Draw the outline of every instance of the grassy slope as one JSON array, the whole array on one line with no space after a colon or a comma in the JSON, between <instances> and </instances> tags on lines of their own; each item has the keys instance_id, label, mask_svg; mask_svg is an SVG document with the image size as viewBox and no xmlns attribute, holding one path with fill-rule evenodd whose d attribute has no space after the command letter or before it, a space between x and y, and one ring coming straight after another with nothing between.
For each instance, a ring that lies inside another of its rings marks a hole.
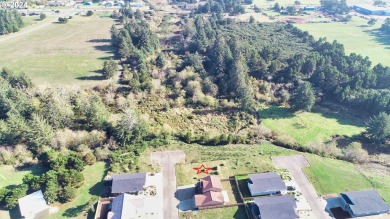
<instances>
[{"instance_id":1,"label":"grassy slope","mask_svg":"<svg viewBox=\"0 0 390 219\"><path fill-rule=\"evenodd\" d=\"M364 131L364 123L355 118L344 116L329 112L324 112L321 107L317 106L312 112L306 112L294 115L292 112L285 108L270 108L261 110L260 114L262 118L262 124L272 130L291 136L299 143L303 145L318 140L328 140L333 135L337 134L351 136Z\"/></svg>"},{"instance_id":2,"label":"grassy slope","mask_svg":"<svg viewBox=\"0 0 390 219\"><path fill-rule=\"evenodd\" d=\"M92 84L97 82L89 79L100 79L100 74L94 72L101 69L104 59L110 58L112 55L109 44L110 35L109 30L114 21L108 18L99 18L98 16L86 17L76 16L66 24L53 23L42 29L1 42L0 43L0 67L8 67L18 72L24 72L30 76L36 83L41 84L47 82L51 83L72 84ZM84 78L90 80L79 80Z\"/></svg>"},{"instance_id":3,"label":"grassy slope","mask_svg":"<svg viewBox=\"0 0 390 219\"><path fill-rule=\"evenodd\" d=\"M367 20L362 19L354 16L351 22L345 23L316 23L294 24L299 28L308 32L316 38L322 37L326 37L329 42L336 40L340 43L344 44L345 49L347 53L355 52L364 56L368 56L374 65L380 63L390 66L390 59L387 58L390 56L390 42L389 38L381 37L376 35L371 31L381 26L381 22L379 22L373 27L367 27Z\"/></svg>"}]
</instances>

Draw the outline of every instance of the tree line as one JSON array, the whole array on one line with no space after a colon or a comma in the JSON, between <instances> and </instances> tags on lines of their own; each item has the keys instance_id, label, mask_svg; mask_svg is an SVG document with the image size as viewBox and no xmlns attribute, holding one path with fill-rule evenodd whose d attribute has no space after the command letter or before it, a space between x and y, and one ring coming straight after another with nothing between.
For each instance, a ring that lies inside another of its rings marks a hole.
<instances>
[{"instance_id":1,"label":"tree line","mask_svg":"<svg viewBox=\"0 0 390 219\"><path fill-rule=\"evenodd\" d=\"M23 26L24 23L23 22L21 15L18 11L14 10L4 9L0 9L0 35L7 34L19 31Z\"/></svg>"}]
</instances>

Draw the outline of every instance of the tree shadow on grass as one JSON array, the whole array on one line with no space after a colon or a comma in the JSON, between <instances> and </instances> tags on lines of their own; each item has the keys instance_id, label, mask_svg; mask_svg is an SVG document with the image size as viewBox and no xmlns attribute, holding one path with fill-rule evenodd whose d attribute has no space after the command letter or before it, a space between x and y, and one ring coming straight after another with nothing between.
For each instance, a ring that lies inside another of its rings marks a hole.
<instances>
[{"instance_id":1,"label":"tree shadow on grass","mask_svg":"<svg viewBox=\"0 0 390 219\"><path fill-rule=\"evenodd\" d=\"M85 42L94 43L99 44L97 45L92 46L97 50L109 53L114 53L114 48L111 44L110 41L112 40L108 39L92 39Z\"/></svg>"},{"instance_id":2,"label":"tree shadow on grass","mask_svg":"<svg viewBox=\"0 0 390 219\"><path fill-rule=\"evenodd\" d=\"M291 118L295 116L293 112L290 109L281 107L268 107L270 108L261 109L259 112L261 119L280 119Z\"/></svg>"},{"instance_id":3,"label":"tree shadow on grass","mask_svg":"<svg viewBox=\"0 0 390 219\"><path fill-rule=\"evenodd\" d=\"M368 33L369 35L374 37L375 41L380 44L389 47L385 47L385 49L390 49L390 36L388 34L384 34L383 32L378 29L374 29L372 30L365 30L364 32Z\"/></svg>"},{"instance_id":4,"label":"tree shadow on grass","mask_svg":"<svg viewBox=\"0 0 390 219\"><path fill-rule=\"evenodd\" d=\"M78 77L75 79L82 80L87 80L98 81L105 80L105 78L101 75L95 75L91 76L86 76Z\"/></svg>"},{"instance_id":5,"label":"tree shadow on grass","mask_svg":"<svg viewBox=\"0 0 390 219\"><path fill-rule=\"evenodd\" d=\"M79 215L85 208L88 204L89 203L85 203L85 204L77 206L77 207L70 208L66 210L65 211L62 215L63 216L67 218L75 217Z\"/></svg>"}]
</instances>

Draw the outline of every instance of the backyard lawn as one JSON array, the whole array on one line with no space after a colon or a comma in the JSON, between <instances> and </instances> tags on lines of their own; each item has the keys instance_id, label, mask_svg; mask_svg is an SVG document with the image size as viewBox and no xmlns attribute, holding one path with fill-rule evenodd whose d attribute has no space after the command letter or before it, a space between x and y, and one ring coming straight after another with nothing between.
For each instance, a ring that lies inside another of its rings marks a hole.
<instances>
[{"instance_id":1,"label":"backyard lawn","mask_svg":"<svg viewBox=\"0 0 390 219\"><path fill-rule=\"evenodd\" d=\"M62 218L75 218L86 219L86 214L82 210L89 200L94 196L100 196L103 191L103 179L105 176L107 168L106 163L102 162L98 162L90 166L86 166L83 172L85 180L84 184L79 188L77 196L73 201L67 203L61 204L60 203L54 204L60 209L57 213L51 216L51 218L59 219Z\"/></svg>"},{"instance_id":2,"label":"backyard lawn","mask_svg":"<svg viewBox=\"0 0 390 219\"><path fill-rule=\"evenodd\" d=\"M102 79L101 75L99 71L102 67L104 60L112 57L112 49L110 45L110 28L114 23L113 19L107 18L102 18L95 15L90 17L78 16L74 16L67 24L51 23L40 29L29 33L16 36L0 42L0 68L7 67L18 73L25 72L37 84L43 84L47 83L54 84L71 85L75 84L80 85L90 85L95 84ZM35 23L28 18L26 24ZM40 22L50 22L49 17L48 19Z\"/></svg>"},{"instance_id":3,"label":"backyard lawn","mask_svg":"<svg viewBox=\"0 0 390 219\"><path fill-rule=\"evenodd\" d=\"M334 134L351 136L358 134L365 130L363 121L344 114L339 114L332 112L325 112L321 107L317 106L312 112L306 112L295 114L287 108L275 107L260 110L260 115L262 119L262 124L272 130L285 135L290 136L298 143L302 145L319 140L325 141L330 139Z\"/></svg>"},{"instance_id":4,"label":"backyard lawn","mask_svg":"<svg viewBox=\"0 0 390 219\"><path fill-rule=\"evenodd\" d=\"M44 172L45 168L39 165L34 165L29 167L23 168L19 168L17 169L10 165L3 165L1 166L0 167L0 188L6 187L12 185L17 185L22 183L22 181L23 177L29 173L38 174L38 175Z\"/></svg>"},{"instance_id":5,"label":"backyard lawn","mask_svg":"<svg viewBox=\"0 0 390 219\"><path fill-rule=\"evenodd\" d=\"M192 212L182 213L180 214L180 218L183 219L246 219L247 217L244 206L241 206L237 207L232 207L222 208L210 209L198 211L194 215Z\"/></svg>"}]
</instances>

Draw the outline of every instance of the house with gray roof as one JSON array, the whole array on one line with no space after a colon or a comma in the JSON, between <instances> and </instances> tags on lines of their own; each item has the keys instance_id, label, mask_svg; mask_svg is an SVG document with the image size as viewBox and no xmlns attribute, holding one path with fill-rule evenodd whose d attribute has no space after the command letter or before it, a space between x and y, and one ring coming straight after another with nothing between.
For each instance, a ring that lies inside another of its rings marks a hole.
<instances>
[{"instance_id":1,"label":"house with gray roof","mask_svg":"<svg viewBox=\"0 0 390 219\"><path fill-rule=\"evenodd\" d=\"M146 173L133 173L131 174L113 174L108 180L112 181L111 189L111 193L115 196L123 193L134 194L139 194L143 193L146 180Z\"/></svg>"},{"instance_id":2,"label":"house with gray roof","mask_svg":"<svg viewBox=\"0 0 390 219\"><path fill-rule=\"evenodd\" d=\"M248 187L252 196L268 195L279 194L285 193L287 189L286 185L279 175L277 173L273 172L265 172L267 173L263 173L249 174Z\"/></svg>"},{"instance_id":3,"label":"house with gray roof","mask_svg":"<svg viewBox=\"0 0 390 219\"><path fill-rule=\"evenodd\" d=\"M252 213L255 219L294 219L299 218L296 209L297 206L295 200L292 196L288 195L281 196L277 196L261 197L254 198L254 202L251 205Z\"/></svg>"},{"instance_id":4,"label":"house with gray roof","mask_svg":"<svg viewBox=\"0 0 390 219\"><path fill-rule=\"evenodd\" d=\"M390 206L384 202L384 201L375 190L364 190L366 191L361 191L345 192L340 194L341 207L343 210L351 215L351 217L356 217L376 215L388 213L390 210Z\"/></svg>"},{"instance_id":5,"label":"house with gray roof","mask_svg":"<svg viewBox=\"0 0 390 219\"><path fill-rule=\"evenodd\" d=\"M136 219L136 211L135 207L132 203L129 194L121 194L113 199L110 205L111 210L110 211L107 215L107 219L119 219L123 218L130 219Z\"/></svg>"}]
</instances>

